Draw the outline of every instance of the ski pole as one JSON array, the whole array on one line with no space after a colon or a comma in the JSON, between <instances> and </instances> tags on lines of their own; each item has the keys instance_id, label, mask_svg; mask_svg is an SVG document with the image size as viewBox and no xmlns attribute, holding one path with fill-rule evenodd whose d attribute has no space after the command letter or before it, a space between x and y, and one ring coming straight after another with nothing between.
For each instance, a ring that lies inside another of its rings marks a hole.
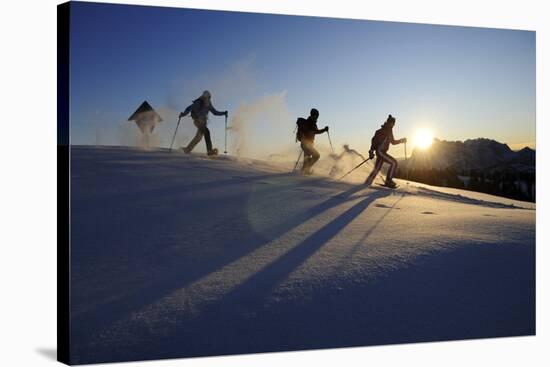
<instances>
[{"instance_id":1,"label":"ski pole","mask_svg":"<svg viewBox=\"0 0 550 367\"><path fill-rule=\"evenodd\" d=\"M301 150L298 158L292 171L293 172L295 171L302 155L303 151Z\"/></svg>"},{"instance_id":2,"label":"ski pole","mask_svg":"<svg viewBox=\"0 0 550 367\"><path fill-rule=\"evenodd\" d=\"M176 134L180 123L181 117L179 117L178 120L176 128L170 145L169 151L173 150L172 149L173 144L175 139Z\"/></svg>"},{"instance_id":3,"label":"ski pole","mask_svg":"<svg viewBox=\"0 0 550 367\"><path fill-rule=\"evenodd\" d=\"M405 173L405 177L408 185L409 169L408 164L407 147L406 142L404 142L405 161L405 168L406 172Z\"/></svg>"},{"instance_id":4,"label":"ski pole","mask_svg":"<svg viewBox=\"0 0 550 367\"><path fill-rule=\"evenodd\" d=\"M332 144L329 131L327 129L327 134L330 145L333 153L334 153L334 149Z\"/></svg>"},{"instance_id":5,"label":"ski pole","mask_svg":"<svg viewBox=\"0 0 550 367\"><path fill-rule=\"evenodd\" d=\"M224 154L227 154L227 113L225 116L225 135L224 150Z\"/></svg>"},{"instance_id":6,"label":"ski pole","mask_svg":"<svg viewBox=\"0 0 550 367\"><path fill-rule=\"evenodd\" d=\"M409 168L408 166L407 149L406 141L404 144L405 158L406 174L406 181L408 181ZM408 185L408 182L407 183Z\"/></svg>"},{"instance_id":7,"label":"ski pole","mask_svg":"<svg viewBox=\"0 0 550 367\"><path fill-rule=\"evenodd\" d=\"M344 175L337 180L340 180L342 179L358 168L365 163L371 159L369 158L368 158L362 162L353 168L353 169L349 171Z\"/></svg>"}]
</instances>

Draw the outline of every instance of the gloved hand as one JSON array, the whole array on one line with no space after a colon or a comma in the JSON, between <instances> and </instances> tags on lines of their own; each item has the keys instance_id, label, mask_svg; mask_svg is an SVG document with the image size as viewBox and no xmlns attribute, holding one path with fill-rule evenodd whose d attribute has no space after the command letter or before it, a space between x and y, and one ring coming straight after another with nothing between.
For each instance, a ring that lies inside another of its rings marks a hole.
<instances>
[{"instance_id":1,"label":"gloved hand","mask_svg":"<svg viewBox=\"0 0 550 367\"><path fill-rule=\"evenodd\" d=\"M373 151L371 150L369 150L369 159L373 159L374 157L375 156Z\"/></svg>"},{"instance_id":2,"label":"gloved hand","mask_svg":"<svg viewBox=\"0 0 550 367\"><path fill-rule=\"evenodd\" d=\"M228 112L227 109L224 113L225 117L228 117Z\"/></svg>"},{"instance_id":3,"label":"gloved hand","mask_svg":"<svg viewBox=\"0 0 550 367\"><path fill-rule=\"evenodd\" d=\"M401 141L403 143L407 143L407 138L402 138Z\"/></svg>"},{"instance_id":4,"label":"gloved hand","mask_svg":"<svg viewBox=\"0 0 550 367\"><path fill-rule=\"evenodd\" d=\"M179 118L181 118L185 116L185 115L182 111L179 115Z\"/></svg>"},{"instance_id":5,"label":"gloved hand","mask_svg":"<svg viewBox=\"0 0 550 367\"><path fill-rule=\"evenodd\" d=\"M325 126L324 131L327 132L329 131L329 127L327 126Z\"/></svg>"}]
</instances>

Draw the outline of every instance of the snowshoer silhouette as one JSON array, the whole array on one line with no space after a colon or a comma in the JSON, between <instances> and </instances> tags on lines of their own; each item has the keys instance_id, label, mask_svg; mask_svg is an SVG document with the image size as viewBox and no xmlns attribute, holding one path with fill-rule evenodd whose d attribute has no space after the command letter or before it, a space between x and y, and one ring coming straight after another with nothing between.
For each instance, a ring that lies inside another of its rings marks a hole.
<instances>
[{"instance_id":1,"label":"snowshoer silhouette","mask_svg":"<svg viewBox=\"0 0 550 367\"><path fill-rule=\"evenodd\" d=\"M393 134L393 129L396 119L390 114L384 124L376 132L371 142L371 147L369 151L369 158L373 160L375 152L377 159L374 168L364 183L370 186L384 163L388 163L390 166L387 173L385 185L392 188L397 187L393 180L393 176L397 167L397 161L387 153L390 144L395 145L408 142L406 138L395 140Z\"/></svg>"},{"instance_id":2,"label":"snowshoer silhouette","mask_svg":"<svg viewBox=\"0 0 550 367\"><path fill-rule=\"evenodd\" d=\"M319 115L319 111L313 107L310 112L310 116L306 119L300 118L297 121L298 128L296 137L298 141L300 141L304 156L303 161L303 165L301 171L303 174L308 175L312 174L312 166L320 159L320 153L315 149L314 145L315 135L323 133L329 130L328 126L322 129L318 129L317 122Z\"/></svg>"},{"instance_id":3,"label":"snowshoer silhouette","mask_svg":"<svg viewBox=\"0 0 550 367\"><path fill-rule=\"evenodd\" d=\"M209 155L217 155L217 149L212 147L212 143L209 130L207 126L208 116L209 112L217 116L228 116L228 111L221 112L216 110L212 104L211 99L211 95L209 91L205 90L199 98L195 99L191 105L186 108L184 112L181 112L179 116L180 118L184 117L190 113L194 124L197 128L197 132L195 136L187 146L182 148L185 153L190 153L202 138L204 135L208 154Z\"/></svg>"},{"instance_id":4,"label":"snowshoer silhouette","mask_svg":"<svg viewBox=\"0 0 550 367\"><path fill-rule=\"evenodd\" d=\"M332 154L331 153L331 158L335 159L335 163L329 173L329 176L333 177L334 176L339 172L341 171L341 167L339 167L339 161L345 157L348 156L352 158L355 156L361 158L363 161L367 159L366 158L354 149L350 149L348 144L344 144L346 145L343 145L344 150L340 155Z\"/></svg>"}]
</instances>

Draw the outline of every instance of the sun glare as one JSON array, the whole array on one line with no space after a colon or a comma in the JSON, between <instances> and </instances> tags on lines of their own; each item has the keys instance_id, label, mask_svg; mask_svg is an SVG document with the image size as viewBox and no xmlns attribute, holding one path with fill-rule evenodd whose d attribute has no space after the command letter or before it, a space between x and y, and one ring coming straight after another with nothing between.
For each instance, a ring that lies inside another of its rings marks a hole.
<instances>
[{"instance_id":1,"label":"sun glare","mask_svg":"<svg viewBox=\"0 0 550 367\"><path fill-rule=\"evenodd\" d=\"M419 148L422 149L426 149L430 147L432 143L433 139L433 132L427 129L421 129L416 132L416 133L414 137L414 146Z\"/></svg>"}]
</instances>

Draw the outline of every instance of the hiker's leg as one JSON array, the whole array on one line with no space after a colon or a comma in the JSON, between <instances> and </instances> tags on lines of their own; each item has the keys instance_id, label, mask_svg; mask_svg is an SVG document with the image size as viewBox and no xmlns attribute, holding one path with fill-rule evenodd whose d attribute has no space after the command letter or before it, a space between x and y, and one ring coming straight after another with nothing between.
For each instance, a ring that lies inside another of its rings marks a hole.
<instances>
[{"instance_id":1,"label":"hiker's leg","mask_svg":"<svg viewBox=\"0 0 550 367\"><path fill-rule=\"evenodd\" d=\"M186 148L186 151L191 152L194 148L200 141L202 138L203 134L201 131L201 129L197 129L197 132L195 136L191 141Z\"/></svg>"},{"instance_id":2,"label":"hiker's leg","mask_svg":"<svg viewBox=\"0 0 550 367\"><path fill-rule=\"evenodd\" d=\"M318 161L320 157L320 154L314 147L312 143L310 148L311 156L311 166L312 166Z\"/></svg>"},{"instance_id":3,"label":"hiker's leg","mask_svg":"<svg viewBox=\"0 0 550 367\"><path fill-rule=\"evenodd\" d=\"M309 148L309 144L308 144L305 142L301 142L301 147L303 151L303 157L304 155L303 162L303 163L301 171L304 173L309 169L311 158L311 154Z\"/></svg>"},{"instance_id":4,"label":"hiker's leg","mask_svg":"<svg viewBox=\"0 0 550 367\"><path fill-rule=\"evenodd\" d=\"M307 172L309 168L310 164L310 157L304 155L303 163L301 171L303 173Z\"/></svg>"},{"instance_id":5,"label":"hiker's leg","mask_svg":"<svg viewBox=\"0 0 550 367\"><path fill-rule=\"evenodd\" d=\"M205 126L204 126L202 130L203 130L203 136L204 134L207 150L207 152L210 152L212 149L212 143L209 129Z\"/></svg>"},{"instance_id":6,"label":"hiker's leg","mask_svg":"<svg viewBox=\"0 0 550 367\"><path fill-rule=\"evenodd\" d=\"M393 157L388 154L383 152L379 152L384 161L388 163L390 166L388 170L386 178L386 182L390 182L393 180L393 176L397 167L397 162Z\"/></svg>"},{"instance_id":7,"label":"hiker's leg","mask_svg":"<svg viewBox=\"0 0 550 367\"><path fill-rule=\"evenodd\" d=\"M384 162L384 160L379 156L377 156L376 162L374 167L370 174L367 178L364 184L371 185L374 180L378 174Z\"/></svg>"},{"instance_id":8,"label":"hiker's leg","mask_svg":"<svg viewBox=\"0 0 550 367\"><path fill-rule=\"evenodd\" d=\"M304 165L303 169L304 173L308 174L311 173L311 169L314 164L316 163L320 156L319 152L314 148L313 143L314 142L303 142L302 144L302 148L304 151L304 155L308 158L304 160Z\"/></svg>"}]
</instances>

